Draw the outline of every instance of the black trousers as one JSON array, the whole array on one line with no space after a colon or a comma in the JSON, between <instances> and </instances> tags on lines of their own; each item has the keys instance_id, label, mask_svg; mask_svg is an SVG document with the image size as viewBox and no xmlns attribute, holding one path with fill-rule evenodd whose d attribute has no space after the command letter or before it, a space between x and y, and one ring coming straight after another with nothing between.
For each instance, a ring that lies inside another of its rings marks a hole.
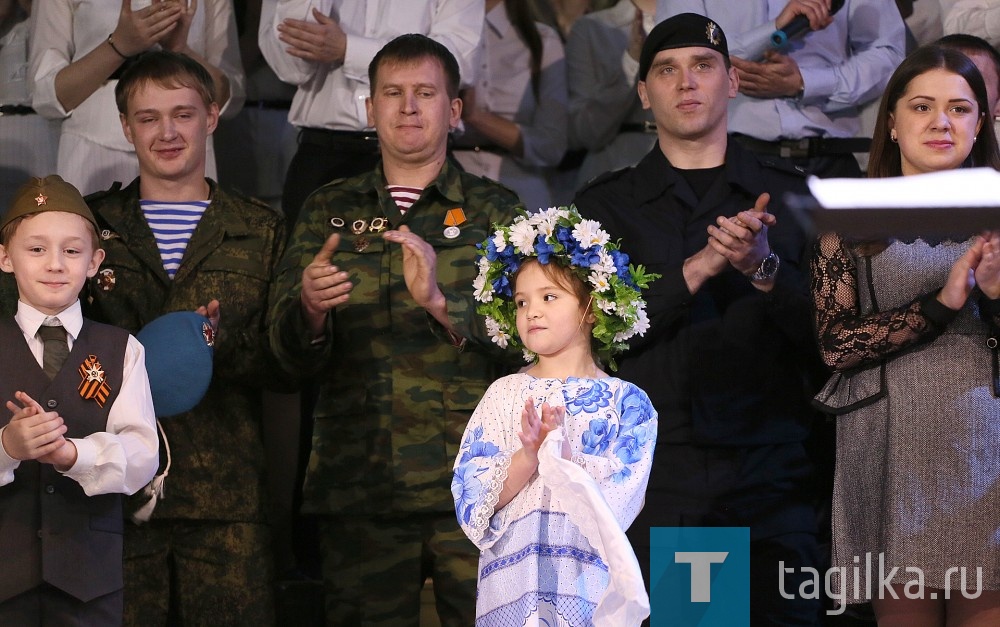
<instances>
[{"instance_id":1,"label":"black trousers","mask_svg":"<svg viewBox=\"0 0 1000 627\"><path fill-rule=\"evenodd\" d=\"M290 237L302 206L310 194L323 185L337 179L351 177L373 169L380 157L378 140L324 132L306 129L300 132L299 147L290 164L283 188L282 207L286 217Z\"/></svg>"},{"instance_id":2,"label":"black trousers","mask_svg":"<svg viewBox=\"0 0 1000 627\"><path fill-rule=\"evenodd\" d=\"M658 443L644 508L627 532L642 571L647 590L650 586L650 527L750 527L750 570L751 626L813 626L821 624L822 602L818 599L802 599L797 593L806 577L802 567L816 568L822 574L826 565L817 535L817 504L824 498L817 484L812 462L801 444L793 443L741 448L706 447L665 442ZM783 574L785 595L795 593L795 600L783 597L778 565L782 562L795 572Z\"/></svg>"}]
</instances>

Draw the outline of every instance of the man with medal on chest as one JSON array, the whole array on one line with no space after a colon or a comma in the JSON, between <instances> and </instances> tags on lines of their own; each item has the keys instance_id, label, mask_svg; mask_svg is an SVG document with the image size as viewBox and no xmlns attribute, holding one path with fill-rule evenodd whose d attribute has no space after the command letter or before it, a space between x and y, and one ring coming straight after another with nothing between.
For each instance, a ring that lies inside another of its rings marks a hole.
<instances>
[{"instance_id":1,"label":"man with medal on chest","mask_svg":"<svg viewBox=\"0 0 1000 627\"><path fill-rule=\"evenodd\" d=\"M460 122L459 64L444 46L422 35L403 35L385 45L369 66L371 95L367 102L368 121L378 134L382 161L370 172L326 184L306 200L279 268L271 299L270 342L282 367L297 375L315 377L318 388L312 449L303 491L303 512L318 515L328 624L398 624L399 617L419 617L420 588L427 575L433 579L442 625L469 625L474 621L478 552L457 526L450 489L453 462L469 415L504 363L476 311L472 284L478 272L475 245L486 238L494 223L509 224L520 205L516 195L499 184L461 171L446 155L448 132Z\"/></svg>"}]
</instances>

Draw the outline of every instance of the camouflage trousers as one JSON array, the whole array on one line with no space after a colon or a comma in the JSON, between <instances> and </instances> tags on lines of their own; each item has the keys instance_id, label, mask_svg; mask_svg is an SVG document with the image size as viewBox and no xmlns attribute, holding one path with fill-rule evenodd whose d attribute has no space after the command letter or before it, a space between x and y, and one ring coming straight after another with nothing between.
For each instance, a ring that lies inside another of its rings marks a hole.
<instances>
[{"instance_id":1,"label":"camouflage trousers","mask_svg":"<svg viewBox=\"0 0 1000 627\"><path fill-rule=\"evenodd\" d=\"M475 622L475 602L479 551L465 536L452 513L398 514L368 517L325 517L320 519L320 529L327 626L417 627L419 623L420 593L427 576L433 579L436 608L442 627L471 627Z\"/></svg>"},{"instance_id":2,"label":"camouflage trousers","mask_svg":"<svg viewBox=\"0 0 1000 627\"><path fill-rule=\"evenodd\" d=\"M260 524L181 520L153 520L139 527L127 522L124 546L125 626L146 627L163 625L270 626L274 624L272 547L269 528Z\"/></svg>"}]
</instances>

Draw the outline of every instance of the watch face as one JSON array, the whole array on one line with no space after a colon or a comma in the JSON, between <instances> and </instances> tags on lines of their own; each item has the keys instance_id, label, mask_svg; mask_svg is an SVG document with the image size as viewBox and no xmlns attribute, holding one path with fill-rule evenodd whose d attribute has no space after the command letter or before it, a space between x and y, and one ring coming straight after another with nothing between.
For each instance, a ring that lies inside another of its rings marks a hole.
<instances>
[{"instance_id":1,"label":"watch face","mask_svg":"<svg viewBox=\"0 0 1000 627\"><path fill-rule=\"evenodd\" d=\"M762 262L759 268L752 277L753 280L761 281L762 280L768 280L774 277L778 269L779 263L779 258L775 253L771 252Z\"/></svg>"}]
</instances>

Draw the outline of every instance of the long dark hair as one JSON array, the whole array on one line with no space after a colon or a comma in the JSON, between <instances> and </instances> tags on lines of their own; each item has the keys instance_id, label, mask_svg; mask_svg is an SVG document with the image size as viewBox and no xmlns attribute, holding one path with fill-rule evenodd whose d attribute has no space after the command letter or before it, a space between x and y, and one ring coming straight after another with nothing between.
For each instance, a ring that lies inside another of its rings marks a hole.
<instances>
[{"instance_id":1,"label":"long dark hair","mask_svg":"<svg viewBox=\"0 0 1000 627\"><path fill-rule=\"evenodd\" d=\"M963 77L975 94L978 110L982 123L978 136L966 161L966 166L979 167L992 167L1000 171L1000 154L987 101L987 92L983 78L978 69L969 58L956 50L935 44L930 44L917 49L902 62L890 78L880 104L871 146L868 170L868 178L882 178L902 175L900 147L889 139L889 115L894 113L898 103L911 82L918 76L935 69L943 69Z\"/></svg>"},{"instance_id":2,"label":"long dark hair","mask_svg":"<svg viewBox=\"0 0 1000 627\"><path fill-rule=\"evenodd\" d=\"M539 89L543 50L543 43L536 24L536 16L531 6L527 0L503 0L510 21L518 35L528 48L530 55L531 82L533 94L537 102L539 96Z\"/></svg>"}]
</instances>

